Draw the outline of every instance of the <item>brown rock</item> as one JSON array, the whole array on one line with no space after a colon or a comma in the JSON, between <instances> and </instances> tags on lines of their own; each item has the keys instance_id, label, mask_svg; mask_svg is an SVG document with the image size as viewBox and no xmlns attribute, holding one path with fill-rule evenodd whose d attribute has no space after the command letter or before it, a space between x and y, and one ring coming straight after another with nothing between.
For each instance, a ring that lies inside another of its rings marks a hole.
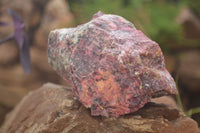
<instances>
[{"instance_id":1,"label":"brown rock","mask_svg":"<svg viewBox=\"0 0 200 133\"><path fill-rule=\"evenodd\" d=\"M76 100L72 97L71 89L61 86L49 83L36 90L29 93L16 107L7 117L6 120L1 128L1 132L6 133L14 132L19 133L24 132L39 133L37 132L50 133L60 132L67 133L85 132L92 133L101 133L105 132L114 133L135 133L149 133L153 132L162 133L199 133L198 128L196 122L189 118L185 116L177 109L172 106L164 104L153 103L149 103L143 108L136 112L135 113L119 117L118 119L114 118L96 117L92 117L88 109L83 106Z\"/></svg>"},{"instance_id":2,"label":"brown rock","mask_svg":"<svg viewBox=\"0 0 200 133\"><path fill-rule=\"evenodd\" d=\"M172 97L170 96L161 96L163 97L155 98L151 99L151 102L154 102L160 104L164 104L174 107L172 108L177 108L178 110L178 107L176 103Z\"/></svg>"},{"instance_id":3,"label":"brown rock","mask_svg":"<svg viewBox=\"0 0 200 133\"><path fill-rule=\"evenodd\" d=\"M2 0L2 5L0 5L1 6L3 11L6 12L6 9L9 8L17 12L22 18L25 24L28 34L30 42L36 44L40 46L45 47L47 43L48 34L51 29L57 27L57 29L60 24L65 24L71 22L72 18L72 16L70 12L67 4L65 0L19 0L10 2L9 0ZM12 22L12 20L9 21Z\"/></svg>"},{"instance_id":4,"label":"brown rock","mask_svg":"<svg viewBox=\"0 0 200 133\"><path fill-rule=\"evenodd\" d=\"M31 71L29 75L24 74L23 70L20 64L17 64L11 65L8 67L0 67L0 81L1 81L0 85L4 85L5 90L7 89L5 88L10 88L14 90L16 87L19 88L26 90L30 90L35 89L42 85L44 82L53 81L57 83L59 83L63 80L56 74L57 73L50 68L50 66L47 61L46 51L40 50L34 47L32 47L30 53L31 51ZM18 63L20 61L16 59ZM1 45L0 47L0 52L1 50ZM14 63L10 61L8 61L11 63Z\"/></svg>"},{"instance_id":5,"label":"brown rock","mask_svg":"<svg viewBox=\"0 0 200 133\"><path fill-rule=\"evenodd\" d=\"M8 108L13 108L26 94L28 90L24 90L19 87L14 87L16 88L12 89L6 86L2 85L0 85L0 105L2 105Z\"/></svg>"},{"instance_id":6,"label":"brown rock","mask_svg":"<svg viewBox=\"0 0 200 133\"><path fill-rule=\"evenodd\" d=\"M41 83L48 82L53 82L60 83L64 80L60 78L59 77L56 73L50 66L48 63L47 58L46 50L42 50L35 47L32 47L30 53L31 53L32 67L32 71L35 71L30 73L32 74L37 73L38 77L33 79L37 80L36 81L40 78Z\"/></svg>"},{"instance_id":7,"label":"brown rock","mask_svg":"<svg viewBox=\"0 0 200 133\"><path fill-rule=\"evenodd\" d=\"M183 27L186 38L191 39L199 39L200 37L200 19L196 16L195 15L190 9L186 7L187 8L183 8L182 11L181 10L179 17L178 15L177 22L182 25L183 25Z\"/></svg>"},{"instance_id":8,"label":"brown rock","mask_svg":"<svg viewBox=\"0 0 200 133\"><path fill-rule=\"evenodd\" d=\"M188 110L192 108L195 108L200 106L200 81L200 50L191 50L189 51L183 52L179 55L179 59L180 65L178 69L179 83L179 87L181 90L181 95L183 103L185 109ZM200 113L196 114L191 116L199 123L200 126Z\"/></svg>"},{"instance_id":9,"label":"brown rock","mask_svg":"<svg viewBox=\"0 0 200 133\"><path fill-rule=\"evenodd\" d=\"M40 26L36 32L35 38L36 42L35 43L38 47L46 50L48 41L48 36L50 31L56 28L65 27L71 23L73 19L73 17L70 11L69 10L68 5L66 1L67 0L53 0L48 2L44 11L43 17L42 17L40 22L41 22Z\"/></svg>"},{"instance_id":10,"label":"brown rock","mask_svg":"<svg viewBox=\"0 0 200 133\"><path fill-rule=\"evenodd\" d=\"M5 84L1 82L0 85L0 125L1 125L7 113L12 109L13 109L16 104L25 96L28 90L26 88L26 90L18 86L13 87L13 85L3 85Z\"/></svg>"},{"instance_id":11,"label":"brown rock","mask_svg":"<svg viewBox=\"0 0 200 133\"><path fill-rule=\"evenodd\" d=\"M9 86L13 86L14 89L16 86L20 86L24 88L23 86L27 86L28 85L30 86L31 81L34 86L34 83L35 79L39 78L38 73L34 70L33 69L29 75L25 75L20 64L17 65L15 65L9 69L7 68L0 68L0 80L2 85Z\"/></svg>"},{"instance_id":12,"label":"brown rock","mask_svg":"<svg viewBox=\"0 0 200 133\"><path fill-rule=\"evenodd\" d=\"M177 68L176 69L177 65L177 61L175 57L171 55L164 55L165 59L165 62L166 68L169 72L171 74L175 72Z\"/></svg>"},{"instance_id":13,"label":"brown rock","mask_svg":"<svg viewBox=\"0 0 200 133\"><path fill-rule=\"evenodd\" d=\"M11 109L4 106L0 104L0 126L2 124L7 113L7 111L8 113Z\"/></svg>"},{"instance_id":14,"label":"brown rock","mask_svg":"<svg viewBox=\"0 0 200 133\"><path fill-rule=\"evenodd\" d=\"M8 36L13 33L13 27L12 23L13 23L11 16L7 12L8 7L13 10L19 14L25 23L26 29L31 43L33 44L36 42L38 42L37 46L39 46L39 49L32 45L31 48L31 72L29 75L25 75L19 62L19 52L18 47L14 41L9 41L4 44L0 45L0 125L5 116L5 114L17 104L29 90L32 90L37 88L47 81L53 81L57 83L63 82L61 78L58 78L58 75L48 66L46 54L46 49L41 50L40 47L46 47L47 43L48 35L48 29L53 25L49 25L54 23L53 27L61 25L68 23L72 19L66 14L68 13L70 14L69 10L67 7L67 3L63 0L50 0L19 0L14 1L6 0L0 0L0 17L2 22L7 22L11 24L8 26L0 26L0 40ZM33 40L36 36L40 36L41 39L37 40ZM42 34L36 34L38 30ZM50 14L50 9L52 14L54 12L54 16ZM55 15L59 16L59 20ZM60 15L56 14L60 12ZM53 8L53 6L58 8ZM66 15L64 17L61 15ZM64 18L62 20L61 16Z\"/></svg>"},{"instance_id":15,"label":"brown rock","mask_svg":"<svg viewBox=\"0 0 200 133\"><path fill-rule=\"evenodd\" d=\"M181 82L183 87L189 89L189 91L198 92L196 91L200 92L200 88L199 84L200 78L200 51L198 50L194 50L190 51L184 52L180 54L179 59L180 65L178 71L179 78Z\"/></svg>"},{"instance_id":16,"label":"brown rock","mask_svg":"<svg viewBox=\"0 0 200 133\"><path fill-rule=\"evenodd\" d=\"M32 47L30 52L31 52L32 67L36 68L37 70L42 71L48 73L53 72L53 71L49 64L48 64L46 51L45 53L44 51L39 49L35 47Z\"/></svg>"},{"instance_id":17,"label":"brown rock","mask_svg":"<svg viewBox=\"0 0 200 133\"><path fill-rule=\"evenodd\" d=\"M5 43L1 45L0 46L0 66L7 66L16 64L19 60L18 58L19 58L18 54L19 52L17 46L13 43L5 42L7 43Z\"/></svg>"},{"instance_id":18,"label":"brown rock","mask_svg":"<svg viewBox=\"0 0 200 133\"><path fill-rule=\"evenodd\" d=\"M9 35L13 33L13 27L12 23L13 21L11 17L4 8L4 6L3 8L1 4L0 6L1 10L0 14L1 22L9 23L11 25L4 26L0 26L0 32L1 30L0 35L0 40L2 40L2 39L7 37Z\"/></svg>"}]
</instances>

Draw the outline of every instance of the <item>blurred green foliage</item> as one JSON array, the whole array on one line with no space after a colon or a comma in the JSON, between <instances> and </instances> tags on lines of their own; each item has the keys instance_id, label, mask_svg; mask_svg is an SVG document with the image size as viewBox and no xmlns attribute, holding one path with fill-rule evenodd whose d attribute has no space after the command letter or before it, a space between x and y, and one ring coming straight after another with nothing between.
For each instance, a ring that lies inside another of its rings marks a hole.
<instances>
[{"instance_id":1,"label":"blurred green foliage","mask_svg":"<svg viewBox=\"0 0 200 133\"><path fill-rule=\"evenodd\" d=\"M200 0L188 0L186 1L191 10L200 18Z\"/></svg>"},{"instance_id":2,"label":"blurred green foliage","mask_svg":"<svg viewBox=\"0 0 200 133\"><path fill-rule=\"evenodd\" d=\"M75 16L75 25L79 24L84 23L88 21L92 18L93 14L97 13L100 9L103 13L116 14L122 16L128 20L134 23L136 28L141 30L149 37L153 40L159 43L160 46L164 52L168 52L177 47L178 46L186 46L195 47L200 44L199 42L187 40L184 38L183 27L177 24L176 19L182 8L186 5L193 7L194 9L200 11L196 8L200 8L194 6L194 2L190 2L189 0L68 0L71 10ZM194 1L196 0L191 0Z\"/></svg>"}]
</instances>

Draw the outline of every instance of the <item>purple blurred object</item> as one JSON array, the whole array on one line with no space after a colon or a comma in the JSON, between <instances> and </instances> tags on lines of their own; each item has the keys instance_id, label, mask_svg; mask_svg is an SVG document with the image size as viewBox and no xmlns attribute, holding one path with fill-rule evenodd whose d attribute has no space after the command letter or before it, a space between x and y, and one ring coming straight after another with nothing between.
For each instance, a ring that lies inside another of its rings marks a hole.
<instances>
[{"instance_id":1,"label":"purple blurred object","mask_svg":"<svg viewBox=\"0 0 200 133\"><path fill-rule=\"evenodd\" d=\"M0 22L0 26L8 26L10 24L5 22Z\"/></svg>"},{"instance_id":2,"label":"purple blurred object","mask_svg":"<svg viewBox=\"0 0 200 133\"><path fill-rule=\"evenodd\" d=\"M14 33L9 36L6 38L0 41L0 45L1 44L12 39L15 39L19 47L20 51L20 61L25 73L27 74L30 73L30 57L29 46L28 39L25 32L25 27L24 23L18 14L13 11L9 9L8 12L11 16L13 20L14 24ZM6 24L7 23L1 22L0 25L5 26Z\"/></svg>"}]
</instances>

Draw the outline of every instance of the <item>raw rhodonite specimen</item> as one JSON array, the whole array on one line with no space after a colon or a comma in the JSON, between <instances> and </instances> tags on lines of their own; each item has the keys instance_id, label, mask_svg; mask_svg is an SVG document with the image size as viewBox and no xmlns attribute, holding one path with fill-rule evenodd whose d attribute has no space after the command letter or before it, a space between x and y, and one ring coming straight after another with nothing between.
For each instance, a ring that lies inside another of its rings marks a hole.
<instances>
[{"instance_id":1,"label":"raw rhodonite specimen","mask_svg":"<svg viewBox=\"0 0 200 133\"><path fill-rule=\"evenodd\" d=\"M60 75L65 79L71 81L73 89L72 90L75 97L86 107L91 109L91 114L96 116L98 115L107 116L114 116L116 117L136 111L145 105L153 97L159 97L164 95L177 94L175 83L173 79L165 68L164 57L158 44L148 38L140 31L135 28L133 24L121 17L116 15L109 15L99 12L93 16L92 20L85 24L77 26L76 28L70 28L55 30L51 32L49 36L48 53L48 59L50 64L57 72Z\"/></svg>"}]
</instances>

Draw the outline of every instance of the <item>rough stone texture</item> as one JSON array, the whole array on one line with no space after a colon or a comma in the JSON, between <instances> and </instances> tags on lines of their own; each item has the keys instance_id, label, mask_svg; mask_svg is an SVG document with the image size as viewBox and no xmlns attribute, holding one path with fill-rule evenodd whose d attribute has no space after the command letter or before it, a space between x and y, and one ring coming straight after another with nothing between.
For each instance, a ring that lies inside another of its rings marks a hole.
<instances>
[{"instance_id":1,"label":"rough stone texture","mask_svg":"<svg viewBox=\"0 0 200 133\"><path fill-rule=\"evenodd\" d=\"M105 15L101 12L97 12L91 21L75 28L61 29L52 31L49 36L48 55L50 64L64 79L72 81L73 89L73 93L84 106L91 108L91 115L113 116L117 117L121 115L130 113L136 111L150 101L151 97L158 97L164 95L177 94L176 86L173 79L165 68L164 57L158 44L148 38L140 31L135 28L133 24L121 17L116 15Z\"/></svg>"},{"instance_id":2,"label":"rough stone texture","mask_svg":"<svg viewBox=\"0 0 200 133\"><path fill-rule=\"evenodd\" d=\"M149 103L135 113L119 117L118 119L114 118L96 117L92 117L90 114L90 110L84 107L83 105L73 98L72 93L70 88L69 88L49 83L36 90L31 92L26 96L24 98L6 118L6 120L0 130L3 133L36 133L40 132L45 133L106 133L170 133L199 133L197 123L193 120L183 115L183 113L177 109L178 108L171 105L171 102L167 105L168 98L164 98L166 104L162 104L161 99L156 99L158 103Z\"/></svg>"}]
</instances>

